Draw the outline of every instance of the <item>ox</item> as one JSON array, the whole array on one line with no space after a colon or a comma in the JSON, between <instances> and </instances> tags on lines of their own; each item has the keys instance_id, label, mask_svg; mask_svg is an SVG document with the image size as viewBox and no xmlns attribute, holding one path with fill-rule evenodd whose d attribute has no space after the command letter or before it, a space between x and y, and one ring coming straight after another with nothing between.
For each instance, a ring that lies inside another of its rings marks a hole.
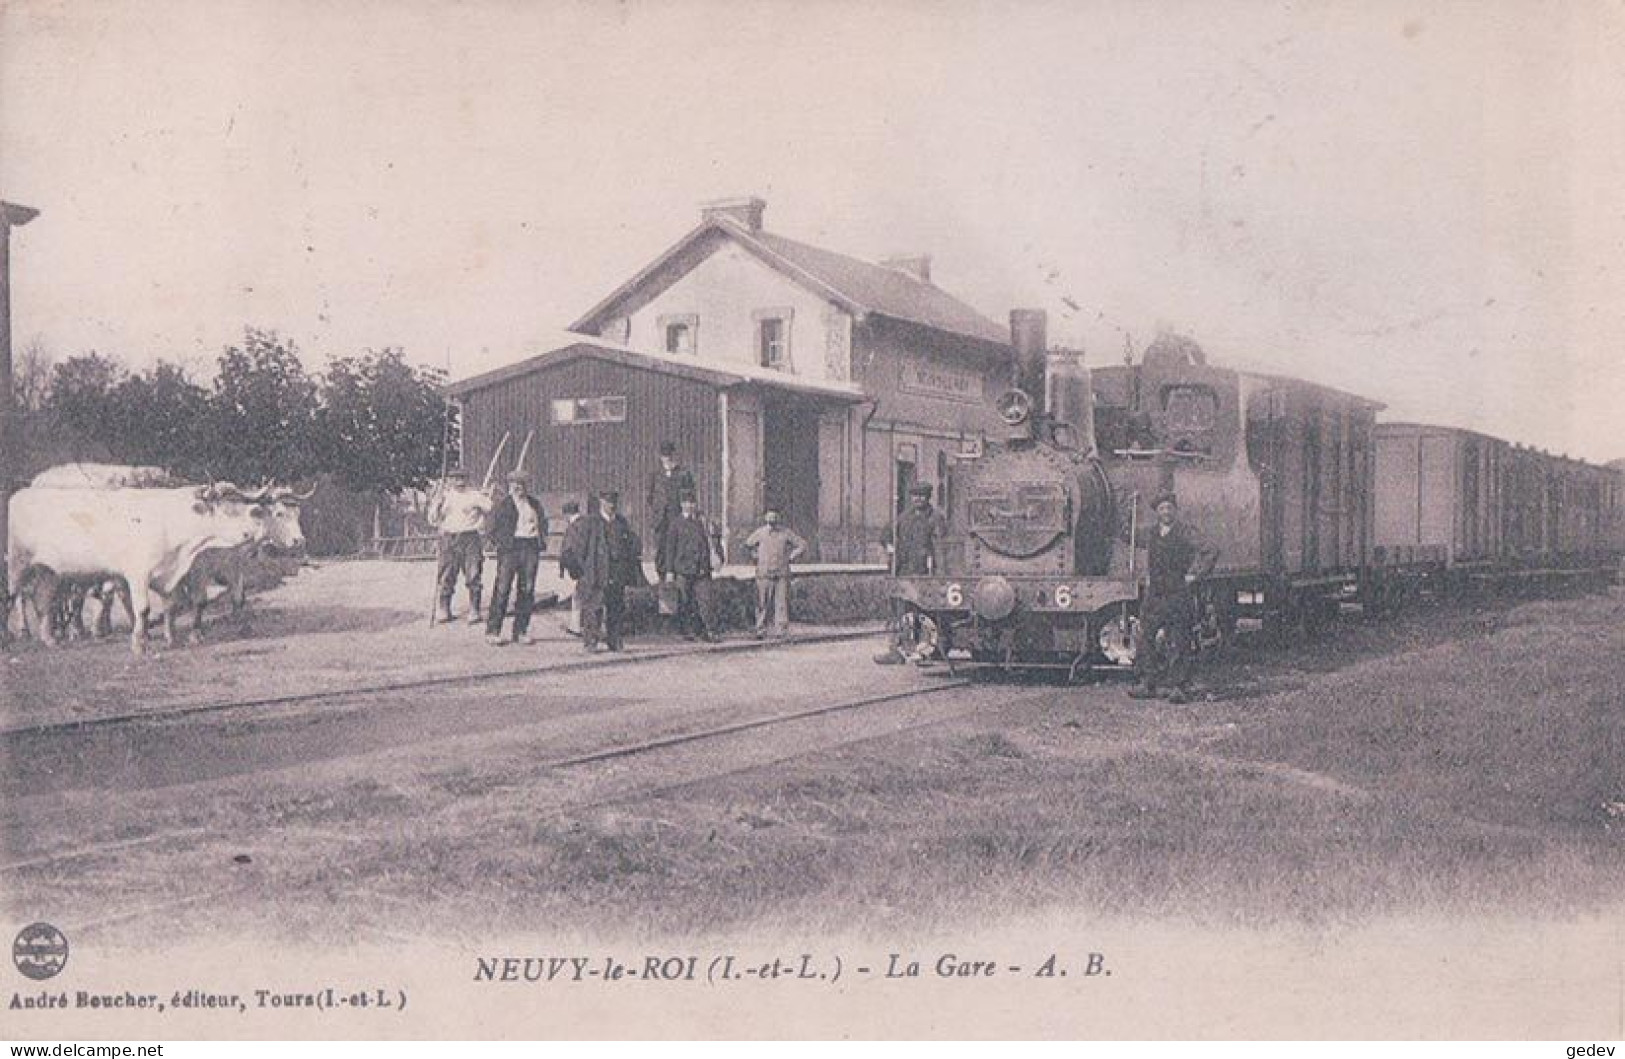
<instances>
[{"instance_id":1,"label":"ox","mask_svg":"<svg viewBox=\"0 0 1625 1059\"><path fill-rule=\"evenodd\" d=\"M210 487L179 488L107 489L29 487L13 495L9 504L11 531L7 560L9 593L15 599L28 576L47 570L51 589L57 577L121 577L130 591L131 650L138 655L145 649L147 619L153 610L153 593L164 599L174 594L199 554L211 548L234 548L265 538L271 514L265 505L252 502L239 493L222 494ZM36 604L37 627L48 643L53 637L50 621L39 614Z\"/></svg>"},{"instance_id":2,"label":"ox","mask_svg":"<svg viewBox=\"0 0 1625 1059\"><path fill-rule=\"evenodd\" d=\"M94 489L180 487L188 483L160 467L75 462L53 466L34 476L32 486L52 488L90 488Z\"/></svg>"},{"instance_id":3,"label":"ox","mask_svg":"<svg viewBox=\"0 0 1625 1059\"><path fill-rule=\"evenodd\" d=\"M208 593L211 585L225 586L232 614L239 617L246 606L247 562L264 548L291 553L303 551L304 539L300 518L300 503L310 497L315 489L300 495L289 489L268 487L243 496L245 500L263 507L269 516L261 523L264 533L263 539L231 548L212 548L200 553L177 590L175 605L166 610L166 634L173 643L175 614L182 603L189 603L193 611L192 638L201 638L206 608L211 601Z\"/></svg>"}]
</instances>

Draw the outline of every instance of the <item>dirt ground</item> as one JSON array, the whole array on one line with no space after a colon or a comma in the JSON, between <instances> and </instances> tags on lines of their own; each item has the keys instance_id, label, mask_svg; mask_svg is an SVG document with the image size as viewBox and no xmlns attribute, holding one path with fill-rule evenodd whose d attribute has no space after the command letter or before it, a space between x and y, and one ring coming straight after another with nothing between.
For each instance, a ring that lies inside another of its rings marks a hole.
<instances>
[{"instance_id":1,"label":"dirt ground","mask_svg":"<svg viewBox=\"0 0 1625 1059\"><path fill-rule=\"evenodd\" d=\"M538 610L530 626L536 645L493 648L483 641L483 627L466 625L466 599L460 589L454 601L455 624L429 624L435 568L427 562L334 561L310 564L276 588L253 596L240 623L219 603L209 610L203 640L169 647L155 634L144 657L132 656L126 632L104 641L68 644L55 650L24 640L0 657L6 679L0 687L0 730L135 714L157 714L227 701L253 701L339 689L484 674L516 673L584 661L579 640L563 631L564 608ZM693 647L667 633L631 637L627 654L633 658ZM537 597L569 598L569 584L545 561L538 575ZM852 634L872 625L817 626L796 622L791 632L799 637ZM735 631L726 638L737 643L749 638Z\"/></svg>"}]
</instances>

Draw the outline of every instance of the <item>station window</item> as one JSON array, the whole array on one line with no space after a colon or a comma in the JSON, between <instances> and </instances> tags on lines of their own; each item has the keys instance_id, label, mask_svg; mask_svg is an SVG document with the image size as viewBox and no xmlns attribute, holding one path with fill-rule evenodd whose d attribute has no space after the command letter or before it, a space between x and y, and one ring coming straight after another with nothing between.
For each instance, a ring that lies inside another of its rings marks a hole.
<instances>
[{"instance_id":1,"label":"station window","mask_svg":"<svg viewBox=\"0 0 1625 1059\"><path fill-rule=\"evenodd\" d=\"M627 409L627 398L622 396L556 399L550 402L552 421L558 425L582 425L596 423L625 422Z\"/></svg>"},{"instance_id":2,"label":"station window","mask_svg":"<svg viewBox=\"0 0 1625 1059\"><path fill-rule=\"evenodd\" d=\"M792 371L790 353L791 309L778 309L758 310L752 314L756 324L757 362L761 366L783 371Z\"/></svg>"},{"instance_id":3,"label":"station window","mask_svg":"<svg viewBox=\"0 0 1625 1059\"><path fill-rule=\"evenodd\" d=\"M697 351L698 316L694 314L663 315L659 319L659 326L665 351L668 355L681 356L693 356Z\"/></svg>"}]
</instances>

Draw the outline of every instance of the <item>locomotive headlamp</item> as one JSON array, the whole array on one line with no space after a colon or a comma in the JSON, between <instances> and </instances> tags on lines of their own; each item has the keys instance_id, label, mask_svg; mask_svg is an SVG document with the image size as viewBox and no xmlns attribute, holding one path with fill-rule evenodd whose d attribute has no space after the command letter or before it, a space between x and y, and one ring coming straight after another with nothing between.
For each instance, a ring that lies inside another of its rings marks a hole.
<instances>
[{"instance_id":1,"label":"locomotive headlamp","mask_svg":"<svg viewBox=\"0 0 1625 1059\"><path fill-rule=\"evenodd\" d=\"M1015 590L1005 578L998 576L992 576L981 581L973 591L971 602L972 611L981 619L987 621L1000 621L1010 616L1015 608L1017 599Z\"/></svg>"},{"instance_id":2,"label":"locomotive headlamp","mask_svg":"<svg viewBox=\"0 0 1625 1059\"><path fill-rule=\"evenodd\" d=\"M1005 424L1012 427L1020 425L1028 420L1032 411L1032 400L1026 392L1018 389L1011 389L1002 394L994 403L997 413Z\"/></svg>"}]
</instances>

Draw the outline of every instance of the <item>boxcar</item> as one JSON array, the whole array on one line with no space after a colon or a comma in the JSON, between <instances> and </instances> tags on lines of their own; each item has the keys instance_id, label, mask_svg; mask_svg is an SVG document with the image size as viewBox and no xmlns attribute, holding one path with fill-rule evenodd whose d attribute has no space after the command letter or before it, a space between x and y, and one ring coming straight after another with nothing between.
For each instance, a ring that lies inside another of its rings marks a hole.
<instances>
[{"instance_id":1,"label":"boxcar","mask_svg":"<svg viewBox=\"0 0 1625 1059\"><path fill-rule=\"evenodd\" d=\"M1378 402L1304 381L1152 356L1150 350L1143 365L1100 368L1093 372L1099 452L1118 491L1148 497L1156 490L1171 487L1179 497L1183 517L1219 555L1211 584L1225 610L1272 620L1316 619L1331 612L1340 598L1356 589L1372 543L1373 504L1371 447Z\"/></svg>"},{"instance_id":2,"label":"boxcar","mask_svg":"<svg viewBox=\"0 0 1625 1059\"><path fill-rule=\"evenodd\" d=\"M1444 579L1448 585L1532 577L1584 579L1608 572L1618 552L1620 476L1609 469L1531 449L1472 431L1417 423L1394 423L1377 426L1375 452L1376 534L1372 585L1381 585L1385 574Z\"/></svg>"}]
</instances>

